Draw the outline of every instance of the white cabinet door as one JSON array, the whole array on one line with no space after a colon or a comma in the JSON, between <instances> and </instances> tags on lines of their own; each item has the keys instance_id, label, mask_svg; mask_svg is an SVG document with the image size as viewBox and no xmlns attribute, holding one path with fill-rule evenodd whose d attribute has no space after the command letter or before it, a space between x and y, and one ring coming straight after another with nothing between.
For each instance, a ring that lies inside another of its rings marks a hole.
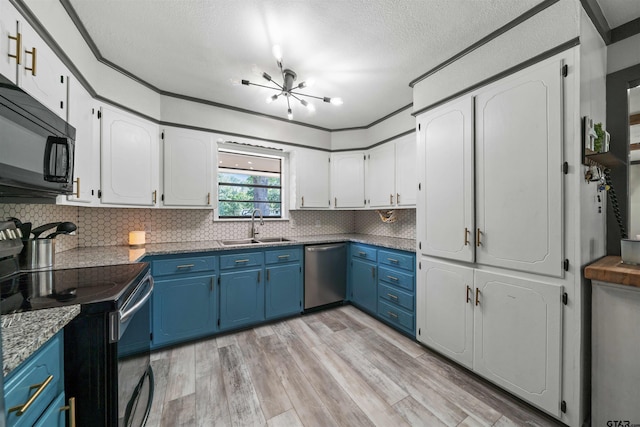
<instances>
[{"instance_id":1,"label":"white cabinet door","mask_svg":"<svg viewBox=\"0 0 640 427\"><path fill-rule=\"evenodd\" d=\"M466 97L433 110L418 118L419 130L419 164L421 168L421 188L418 204L418 240L423 254L470 262L474 260L473 222L474 218L473 143L473 129L472 98Z\"/></svg>"},{"instance_id":2,"label":"white cabinet door","mask_svg":"<svg viewBox=\"0 0 640 427\"><path fill-rule=\"evenodd\" d=\"M478 294L478 301L474 308L474 371L510 391L556 416L560 414L561 356L562 321L561 303L562 287L550 284L475 270L475 284Z\"/></svg>"},{"instance_id":3,"label":"white cabinet door","mask_svg":"<svg viewBox=\"0 0 640 427\"><path fill-rule=\"evenodd\" d=\"M394 206L395 202L395 145L392 143L387 143L371 149L367 153L366 168L366 193L369 206L373 208Z\"/></svg>"},{"instance_id":4,"label":"white cabinet door","mask_svg":"<svg viewBox=\"0 0 640 427\"><path fill-rule=\"evenodd\" d=\"M97 119L98 106L91 96L77 80L72 78L69 83L69 98L68 121L76 130L74 165L74 194L67 196L62 203L85 204L97 201L97 191L99 184L100 163L99 158L99 137L93 129L99 126Z\"/></svg>"},{"instance_id":5,"label":"white cabinet door","mask_svg":"<svg viewBox=\"0 0 640 427\"><path fill-rule=\"evenodd\" d=\"M411 207L416 206L418 177L417 176L417 149L416 134L412 133L395 140L395 167L396 205L399 207Z\"/></svg>"},{"instance_id":6,"label":"white cabinet door","mask_svg":"<svg viewBox=\"0 0 640 427\"><path fill-rule=\"evenodd\" d=\"M358 151L331 153L331 184L332 200L335 208L352 208L365 206L365 198L364 181L365 177L364 166L364 152Z\"/></svg>"},{"instance_id":7,"label":"white cabinet door","mask_svg":"<svg viewBox=\"0 0 640 427\"><path fill-rule=\"evenodd\" d=\"M476 258L478 263L555 276L562 276L563 249L562 244L562 189L563 185L562 166L563 151L562 124L563 117L562 96L561 63L557 61L534 67L526 74L506 81L476 96L476 152L477 226L480 237Z\"/></svg>"},{"instance_id":8,"label":"white cabinet door","mask_svg":"<svg viewBox=\"0 0 640 427\"><path fill-rule=\"evenodd\" d=\"M145 206L156 206L159 177L158 173L159 167L158 127L152 123L125 112L110 108L103 107L101 121L101 188L102 192L101 203L106 204L115 204Z\"/></svg>"},{"instance_id":9,"label":"white cabinet door","mask_svg":"<svg viewBox=\"0 0 640 427\"><path fill-rule=\"evenodd\" d=\"M417 301L416 308L418 333L417 338L422 343L471 369L473 365L473 288L474 272L473 268L466 267L448 263L434 261L422 256L417 285Z\"/></svg>"},{"instance_id":10,"label":"white cabinet door","mask_svg":"<svg viewBox=\"0 0 640 427\"><path fill-rule=\"evenodd\" d=\"M218 196L213 192L214 147L215 142L212 134L193 130L176 128L166 128L163 133L164 138L163 205L168 206L214 206Z\"/></svg>"},{"instance_id":11,"label":"white cabinet door","mask_svg":"<svg viewBox=\"0 0 640 427\"><path fill-rule=\"evenodd\" d=\"M23 52L22 65L19 71L19 83L23 89L63 119L67 120L67 84L69 72L63 63L27 22L21 21Z\"/></svg>"},{"instance_id":12,"label":"white cabinet door","mask_svg":"<svg viewBox=\"0 0 640 427\"><path fill-rule=\"evenodd\" d=\"M295 150L292 157L294 164L292 168L293 173L292 182L293 191L291 193L294 198L294 208L328 208L330 197L329 187L330 179L330 164L329 160L330 156L329 152L299 148Z\"/></svg>"},{"instance_id":13,"label":"white cabinet door","mask_svg":"<svg viewBox=\"0 0 640 427\"><path fill-rule=\"evenodd\" d=\"M22 21L22 17L9 1L0 1L0 73L5 77L14 83L17 83L18 63L18 57L22 63L23 50L21 44L21 34L19 30L20 21Z\"/></svg>"}]
</instances>

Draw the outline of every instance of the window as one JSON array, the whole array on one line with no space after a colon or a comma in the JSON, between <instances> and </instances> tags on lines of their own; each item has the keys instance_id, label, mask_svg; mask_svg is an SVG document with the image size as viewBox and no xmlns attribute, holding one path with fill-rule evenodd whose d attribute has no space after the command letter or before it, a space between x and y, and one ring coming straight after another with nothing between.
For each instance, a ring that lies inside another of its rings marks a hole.
<instances>
[{"instance_id":1,"label":"window","mask_svg":"<svg viewBox=\"0 0 640 427\"><path fill-rule=\"evenodd\" d=\"M247 218L251 216L255 209L259 209L264 218L282 218L282 158L264 156L252 154L244 154L219 150L218 155L218 218Z\"/></svg>"}]
</instances>

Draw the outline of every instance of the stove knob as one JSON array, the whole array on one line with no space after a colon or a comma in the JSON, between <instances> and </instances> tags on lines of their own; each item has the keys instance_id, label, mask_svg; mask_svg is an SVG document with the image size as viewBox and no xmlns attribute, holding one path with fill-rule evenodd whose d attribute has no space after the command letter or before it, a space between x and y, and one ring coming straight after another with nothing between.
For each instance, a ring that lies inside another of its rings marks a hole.
<instances>
[{"instance_id":1,"label":"stove knob","mask_svg":"<svg viewBox=\"0 0 640 427\"><path fill-rule=\"evenodd\" d=\"M3 230L0 230L0 241L2 240L6 240L6 236Z\"/></svg>"},{"instance_id":2,"label":"stove knob","mask_svg":"<svg viewBox=\"0 0 640 427\"><path fill-rule=\"evenodd\" d=\"M23 238L23 235L20 229L16 229L15 231L18 237L19 238Z\"/></svg>"},{"instance_id":3,"label":"stove knob","mask_svg":"<svg viewBox=\"0 0 640 427\"><path fill-rule=\"evenodd\" d=\"M8 239L13 240L11 239L16 239L16 237L15 232L11 229L7 229L6 232L7 236L8 234Z\"/></svg>"}]
</instances>

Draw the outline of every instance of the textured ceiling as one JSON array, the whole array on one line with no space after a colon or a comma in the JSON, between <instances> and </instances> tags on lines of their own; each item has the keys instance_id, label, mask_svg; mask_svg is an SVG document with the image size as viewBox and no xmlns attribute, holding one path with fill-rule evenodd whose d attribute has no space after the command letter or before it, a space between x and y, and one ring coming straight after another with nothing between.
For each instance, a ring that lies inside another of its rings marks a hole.
<instances>
[{"instance_id":1,"label":"textured ceiling","mask_svg":"<svg viewBox=\"0 0 640 427\"><path fill-rule=\"evenodd\" d=\"M275 93L267 89L231 84L232 79L248 79L259 84L267 84L255 70L265 71L275 77L279 74L272 52L273 44L281 45L284 65L298 73L298 82L313 78L316 86L301 91L314 95L343 98L345 104L339 107L316 101L316 113L308 113L296 100L292 105L295 121L332 129L365 126L411 103L412 93L409 82L535 6L543 0L306 0L69 0L103 58L161 90L202 99L279 117L286 117L286 101L282 99L267 105L264 98Z\"/></svg>"},{"instance_id":2,"label":"textured ceiling","mask_svg":"<svg viewBox=\"0 0 640 427\"><path fill-rule=\"evenodd\" d=\"M640 0L597 0L610 28L614 28L624 24L635 19L640 18Z\"/></svg>"}]
</instances>

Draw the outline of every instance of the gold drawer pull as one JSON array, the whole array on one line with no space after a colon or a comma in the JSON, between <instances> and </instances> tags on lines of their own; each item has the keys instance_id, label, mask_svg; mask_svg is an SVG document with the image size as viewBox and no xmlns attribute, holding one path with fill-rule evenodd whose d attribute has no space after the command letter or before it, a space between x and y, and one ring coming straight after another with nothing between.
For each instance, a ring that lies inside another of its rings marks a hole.
<instances>
[{"instance_id":1,"label":"gold drawer pull","mask_svg":"<svg viewBox=\"0 0 640 427\"><path fill-rule=\"evenodd\" d=\"M242 259L238 260L235 260L235 263L246 263L250 261L249 259Z\"/></svg>"},{"instance_id":2,"label":"gold drawer pull","mask_svg":"<svg viewBox=\"0 0 640 427\"><path fill-rule=\"evenodd\" d=\"M466 227L465 226L464 233L464 244L465 246L469 245L469 242L468 238L470 233L468 228Z\"/></svg>"},{"instance_id":3,"label":"gold drawer pull","mask_svg":"<svg viewBox=\"0 0 640 427\"><path fill-rule=\"evenodd\" d=\"M400 195L398 192L396 195L396 204L400 205Z\"/></svg>"},{"instance_id":4,"label":"gold drawer pull","mask_svg":"<svg viewBox=\"0 0 640 427\"><path fill-rule=\"evenodd\" d=\"M367 256L366 252L360 251L358 253L359 256L365 257Z\"/></svg>"},{"instance_id":5,"label":"gold drawer pull","mask_svg":"<svg viewBox=\"0 0 640 427\"><path fill-rule=\"evenodd\" d=\"M477 228L476 233L476 246L479 247L482 245L481 240L481 236L482 232L481 232L480 228Z\"/></svg>"},{"instance_id":6,"label":"gold drawer pull","mask_svg":"<svg viewBox=\"0 0 640 427\"><path fill-rule=\"evenodd\" d=\"M33 385L28 388L31 390L37 388L36 392L29 398L27 402L22 405L20 405L10 408L8 412L10 413L16 411L17 411L17 416L21 416L25 413L38 397L50 383L53 379L53 375L49 375L43 383Z\"/></svg>"},{"instance_id":7,"label":"gold drawer pull","mask_svg":"<svg viewBox=\"0 0 640 427\"><path fill-rule=\"evenodd\" d=\"M15 58L18 65L20 65L22 56L21 57L22 47L21 33L18 32L16 36L12 36L10 35L8 36L10 40L15 40L16 42L16 53L17 54L13 55L9 53L8 56L11 58Z\"/></svg>"},{"instance_id":8,"label":"gold drawer pull","mask_svg":"<svg viewBox=\"0 0 640 427\"><path fill-rule=\"evenodd\" d=\"M398 315L395 313L388 311L388 315L393 318L396 319L398 319Z\"/></svg>"},{"instance_id":9,"label":"gold drawer pull","mask_svg":"<svg viewBox=\"0 0 640 427\"><path fill-rule=\"evenodd\" d=\"M389 262L396 264L400 262L397 259L387 258Z\"/></svg>"},{"instance_id":10,"label":"gold drawer pull","mask_svg":"<svg viewBox=\"0 0 640 427\"><path fill-rule=\"evenodd\" d=\"M25 70L31 71L31 76L36 76L36 74L37 52L35 47L33 47L31 51L25 49L25 53L28 54L32 55L32 66L27 68L25 64Z\"/></svg>"},{"instance_id":11,"label":"gold drawer pull","mask_svg":"<svg viewBox=\"0 0 640 427\"><path fill-rule=\"evenodd\" d=\"M281 259L285 259L290 257L290 255L288 254L284 255L279 255L278 258Z\"/></svg>"},{"instance_id":12,"label":"gold drawer pull","mask_svg":"<svg viewBox=\"0 0 640 427\"><path fill-rule=\"evenodd\" d=\"M185 269L192 268L196 265L192 264L187 264L183 265L179 265L175 268L180 269Z\"/></svg>"},{"instance_id":13,"label":"gold drawer pull","mask_svg":"<svg viewBox=\"0 0 640 427\"><path fill-rule=\"evenodd\" d=\"M301 199L301 206L304 207L304 196L302 196Z\"/></svg>"},{"instance_id":14,"label":"gold drawer pull","mask_svg":"<svg viewBox=\"0 0 640 427\"><path fill-rule=\"evenodd\" d=\"M207 195L207 205L211 205L211 194L210 191Z\"/></svg>"},{"instance_id":15,"label":"gold drawer pull","mask_svg":"<svg viewBox=\"0 0 640 427\"><path fill-rule=\"evenodd\" d=\"M475 297L475 304L477 307L480 303L479 299L480 289L478 288L476 288Z\"/></svg>"},{"instance_id":16,"label":"gold drawer pull","mask_svg":"<svg viewBox=\"0 0 640 427\"><path fill-rule=\"evenodd\" d=\"M157 190L154 190L152 193L152 203L155 204L157 203Z\"/></svg>"},{"instance_id":17,"label":"gold drawer pull","mask_svg":"<svg viewBox=\"0 0 640 427\"><path fill-rule=\"evenodd\" d=\"M69 405L59 408L60 412L69 410L69 427L76 427L76 415L75 398L73 397L68 400Z\"/></svg>"},{"instance_id":18,"label":"gold drawer pull","mask_svg":"<svg viewBox=\"0 0 640 427\"><path fill-rule=\"evenodd\" d=\"M396 277L390 276L388 275L387 277L388 279L396 282L400 280Z\"/></svg>"},{"instance_id":19,"label":"gold drawer pull","mask_svg":"<svg viewBox=\"0 0 640 427\"><path fill-rule=\"evenodd\" d=\"M387 295L391 298L397 301L398 300L398 296L388 293Z\"/></svg>"},{"instance_id":20,"label":"gold drawer pull","mask_svg":"<svg viewBox=\"0 0 640 427\"><path fill-rule=\"evenodd\" d=\"M469 297L469 293L471 290L471 289L467 284L466 289L466 303L470 303L471 301L471 299Z\"/></svg>"},{"instance_id":21,"label":"gold drawer pull","mask_svg":"<svg viewBox=\"0 0 640 427\"><path fill-rule=\"evenodd\" d=\"M76 187L76 198L80 198L80 179L79 177L75 179Z\"/></svg>"}]
</instances>

